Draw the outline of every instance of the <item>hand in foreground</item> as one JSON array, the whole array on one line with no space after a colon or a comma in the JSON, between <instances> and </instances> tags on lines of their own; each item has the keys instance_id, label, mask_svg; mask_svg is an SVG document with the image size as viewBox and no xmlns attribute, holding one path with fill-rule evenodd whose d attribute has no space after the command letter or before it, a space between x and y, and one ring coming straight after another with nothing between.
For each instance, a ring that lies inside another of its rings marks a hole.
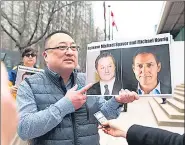
<instances>
[{"instance_id":1,"label":"hand in foreground","mask_svg":"<svg viewBox=\"0 0 185 145\"><path fill-rule=\"evenodd\" d=\"M104 123L101 124L103 125L98 127L98 128L103 130L104 132L105 133L115 137L122 137L126 138L127 131L123 131L118 124L116 120L117 119L112 119L114 120L110 120Z\"/></svg>"},{"instance_id":2,"label":"hand in foreground","mask_svg":"<svg viewBox=\"0 0 185 145\"><path fill-rule=\"evenodd\" d=\"M84 93L91 87L92 87L92 84L91 83L87 85L79 90L77 90L78 86L76 84L74 87L67 91L66 95L65 96L69 98L69 99L72 103L74 106L75 110L79 109L86 101L87 97Z\"/></svg>"},{"instance_id":3,"label":"hand in foreground","mask_svg":"<svg viewBox=\"0 0 185 145\"><path fill-rule=\"evenodd\" d=\"M18 119L18 114L16 110L16 105L15 101L12 97L10 93L9 87L8 84L8 80L7 73L5 67L3 63L1 63L1 144L4 145L9 145L11 141L15 135L17 127Z\"/></svg>"},{"instance_id":4,"label":"hand in foreground","mask_svg":"<svg viewBox=\"0 0 185 145\"><path fill-rule=\"evenodd\" d=\"M130 91L126 89L124 89L126 90L122 89L119 91L119 95L115 96L116 101L120 103L129 103L139 99L139 97L137 93L133 91Z\"/></svg>"}]
</instances>

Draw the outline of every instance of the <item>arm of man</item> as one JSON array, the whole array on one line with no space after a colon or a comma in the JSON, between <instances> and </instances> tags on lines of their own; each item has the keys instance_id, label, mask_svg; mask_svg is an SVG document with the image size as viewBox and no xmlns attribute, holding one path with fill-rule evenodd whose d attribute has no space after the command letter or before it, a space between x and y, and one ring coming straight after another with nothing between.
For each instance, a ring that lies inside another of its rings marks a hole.
<instances>
[{"instance_id":1,"label":"arm of man","mask_svg":"<svg viewBox=\"0 0 185 145\"><path fill-rule=\"evenodd\" d=\"M75 109L71 101L66 97L64 97L54 104L51 105L47 108L43 110L39 111L38 111L34 96L30 87L25 80L20 85L17 94L17 99L16 97L19 112L20 116L20 119L18 125L18 133L20 137L24 140L26 140L38 137L44 135L58 125L63 119L66 114L69 114L75 111Z\"/></svg>"},{"instance_id":2,"label":"arm of man","mask_svg":"<svg viewBox=\"0 0 185 145\"><path fill-rule=\"evenodd\" d=\"M176 133L174 133L164 130L156 128L146 127L139 125L134 125L130 127L127 133L127 134L126 138L129 145L136 145L134 144L141 145L184 145L185 141L185 135L181 135Z\"/></svg>"},{"instance_id":3,"label":"arm of man","mask_svg":"<svg viewBox=\"0 0 185 145\"><path fill-rule=\"evenodd\" d=\"M121 111L121 109L120 104L122 103L118 103L115 98L116 97L113 97L107 101L107 100L104 99L104 97L97 97L97 101L100 109L105 116L108 120L110 119L114 119L118 117Z\"/></svg>"}]
</instances>

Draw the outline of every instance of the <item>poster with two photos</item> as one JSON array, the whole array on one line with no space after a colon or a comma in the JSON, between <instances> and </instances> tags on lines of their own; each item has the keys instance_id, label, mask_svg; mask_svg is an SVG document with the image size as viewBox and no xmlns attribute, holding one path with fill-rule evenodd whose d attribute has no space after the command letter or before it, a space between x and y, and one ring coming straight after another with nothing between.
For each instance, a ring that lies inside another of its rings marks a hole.
<instances>
[{"instance_id":1,"label":"poster with two photos","mask_svg":"<svg viewBox=\"0 0 185 145\"><path fill-rule=\"evenodd\" d=\"M135 91L137 93L141 96L156 96L163 97L167 98L172 96L172 84L171 65L170 63L171 59L170 52L171 36L168 32L167 34L162 34L151 37L140 39L131 40L115 41L109 41L95 42L88 44L87 53L86 71L87 75L87 83L93 83L94 85L87 91L87 95L104 95L102 96L111 95L118 95L121 89L127 89L131 91Z\"/></svg>"}]
</instances>

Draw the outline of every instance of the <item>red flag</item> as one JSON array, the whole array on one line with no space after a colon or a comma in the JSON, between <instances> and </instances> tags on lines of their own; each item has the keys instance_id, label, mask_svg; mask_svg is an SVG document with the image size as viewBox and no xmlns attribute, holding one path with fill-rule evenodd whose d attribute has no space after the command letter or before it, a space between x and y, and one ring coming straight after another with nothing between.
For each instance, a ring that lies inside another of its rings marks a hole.
<instances>
[{"instance_id":1,"label":"red flag","mask_svg":"<svg viewBox=\"0 0 185 145\"><path fill-rule=\"evenodd\" d=\"M111 12L111 16L114 17L114 15L112 11Z\"/></svg>"},{"instance_id":2,"label":"red flag","mask_svg":"<svg viewBox=\"0 0 185 145\"><path fill-rule=\"evenodd\" d=\"M112 11L111 10L112 22L112 27L114 27L115 26L117 31L118 31L117 26L114 19L114 15Z\"/></svg>"},{"instance_id":3,"label":"red flag","mask_svg":"<svg viewBox=\"0 0 185 145\"><path fill-rule=\"evenodd\" d=\"M117 26L114 20L112 23L112 27L114 27L115 26L117 31L118 31Z\"/></svg>"},{"instance_id":4,"label":"red flag","mask_svg":"<svg viewBox=\"0 0 185 145\"><path fill-rule=\"evenodd\" d=\"M113 20L112 25L113 26L115 26L115 22Z\"/></svg>"}]
</instances>

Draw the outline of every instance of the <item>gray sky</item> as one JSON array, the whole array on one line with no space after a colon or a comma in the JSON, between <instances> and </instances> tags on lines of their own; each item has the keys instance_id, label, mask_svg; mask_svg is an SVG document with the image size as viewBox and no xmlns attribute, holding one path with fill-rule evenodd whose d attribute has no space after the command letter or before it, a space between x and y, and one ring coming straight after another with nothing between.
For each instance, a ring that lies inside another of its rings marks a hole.
<instances>
[{"instance_id":1,"label":"gray sky","mask_svg":"<svg viewBox=\"0 0 185 145\"><path fill-rule=\"evenodd\" d=\"M118 33L115 28L114 31L114 38L117 39L126 39L142 37L148 36L155 35L155 25L159 23L159 21L163 4L164 1L106 1L106 6L111 5L111 10L112 10L114 14L114 18L118 28ZM95 26L100 27L103 31L104 27L103 4L103 1L95 1L93 2L94 14L94 20ZM107 30L108 28L108 6L107 8ZM108 34L108 29L107 32Z\"/></svg>"}]
</instances>

